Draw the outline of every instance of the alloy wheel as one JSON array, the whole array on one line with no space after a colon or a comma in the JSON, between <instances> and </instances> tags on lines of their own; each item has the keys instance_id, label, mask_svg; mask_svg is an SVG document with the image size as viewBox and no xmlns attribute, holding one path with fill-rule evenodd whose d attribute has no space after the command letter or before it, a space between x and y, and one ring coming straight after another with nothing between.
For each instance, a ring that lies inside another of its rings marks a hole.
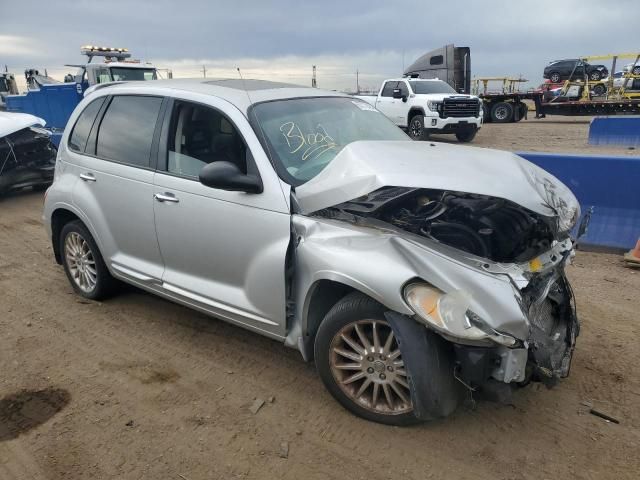
<instances>
[{"instance_id":1,"label":"alloy wheel","mask_svg":"<svg viewBox=\"0 0 640 480\"><path fill-rule=\"evenodd\" d=\"M414 138L420 138L422 134L423 128L422 124L419 119L414 119L411 123L410 130L411 136Z\"/></svg>"},{"instance_id":2,"label":"alloy wheel","mask_svg":"<svg viewBox=\"0 0 640 480\"><path fill-rule=\"evenodd\" d=\"M96 288L97 282L97 272L94 258L88 243L78 232L71 232L65 239L65 258L69 271L74 282L83 292L88 293L92 292Z\"/></svg>"},{"instance_id":3,"label":"alloy wheel","mask_svg":"<svg viewBox=\"0 0 640 480\"><path fill-rule=\"evenodd\" d=\"M381 320L361 320L348 324L335 334L330 345L330 368L333 376L342 391L356 404L374 413L386 415L395 415L407 413L413 410L407 374L397 341L389 324Z\"/></svg>"}]
</instances>

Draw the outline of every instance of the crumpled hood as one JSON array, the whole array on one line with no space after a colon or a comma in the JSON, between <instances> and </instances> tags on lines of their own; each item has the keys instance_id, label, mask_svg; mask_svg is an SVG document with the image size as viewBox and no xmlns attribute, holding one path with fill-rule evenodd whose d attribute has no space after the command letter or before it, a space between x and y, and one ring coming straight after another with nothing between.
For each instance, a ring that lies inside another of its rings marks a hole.
<instances>
[{"instance_id":1,"label":"crumpled hood","mask_svg":"<svg viewBox=\"0 0 640 480\"><path fill-rule=\"evenodd\" d=\"M528 161L510 152L474 147L469 147L432 142L398 141L359 141L347 145L322 172L306 183L296 188L296 196L303 213L307 214L352 200L386 186L439 189L492 196L509 200L532 211L549 217L558 216L560 229L564 231L573 227L580 213L577 200L571 191L554 176Z\"/></svg>"},{"instance_id":2,"label":"crumpled hood","mask_svg":"<svg viewBox=\"0 0 640 480\"><path fill-rule=\"evenodd\" d=\"M8 112L0 112L0 138L1 138L15 132L34 125L43 126L47 123L43 119L29 114Z\"/></svg>"}]
</instances>

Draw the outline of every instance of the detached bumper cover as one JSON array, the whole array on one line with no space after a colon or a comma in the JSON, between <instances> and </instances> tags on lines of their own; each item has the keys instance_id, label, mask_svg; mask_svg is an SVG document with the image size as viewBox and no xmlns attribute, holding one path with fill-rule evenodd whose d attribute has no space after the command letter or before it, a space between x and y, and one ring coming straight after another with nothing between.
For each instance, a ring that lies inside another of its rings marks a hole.
<instances>
[{"instance_id":1,"label":"detached bumper cover","mask_svg":"<svg viewBox=\"0 0 640 480\"><path fill-rule=\"evenodd\" d=\"M570 371L571 361L577 337L579 333L579 324L574 304L573 294L570 286L562 270L558 268L545 275L534 278L523 292L524 302L528 309L528 314L531 324L531 332L529 340L529 361L534 367L534 376L546 383L555 383L557 379L567 377Z\"/></svg>"}]
</instances>

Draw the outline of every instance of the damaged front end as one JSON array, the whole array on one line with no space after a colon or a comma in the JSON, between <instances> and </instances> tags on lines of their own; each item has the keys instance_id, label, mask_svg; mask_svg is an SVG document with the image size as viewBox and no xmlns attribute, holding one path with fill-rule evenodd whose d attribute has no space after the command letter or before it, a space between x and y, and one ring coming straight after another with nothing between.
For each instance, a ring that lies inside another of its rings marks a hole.
<instances>
[{"instance_id":1,"label":"damaged front end","mask_svg":"<svg viewBox=\"0 0 640 480\"><path fill-rule=\"evenodd\" d=\"M0 166L0 193L10 190L31 186L36 187L50 185L53 179L57 149L51 142L51 133L42 127L44 121L30 115L0 112Z\"/></svg>"},{"instance_id":2,"label":"damaged front end","mask_svg":"<svg viewBox=\"0 0 640 480\"><path fill-rule=\"evenodd\" d=\"M413 313L412 317L453 344L456 358L454 376L470 390L484 393L488 399L505 400L513 386L524 385L531 381L541 381L550 386L568 375L576 337L579 329L571 288L563 270L574 254L573 243L567 231L562 231L558 217L541 215L508 200L487 195L423 188L383 187L356 199L317 211L312 216L333 222L346 222L357 227L399 236L455 264L450 267L459 271L455 275L464 277L464 268L477 270L488 276L470 280L464 285L457 279L446 285L438 275L442 269L425 259L423 268L416 268L415 278L403 286L403 296ZM490 277L506 280L510 287L492 290ZM509 315L500 310L510 303L513 309ZM389 317L392 325L399 322L397 312Z\"/></svg>"},{"instance_id":3,"label":"damaged front end","mask_svg":"<svg viewBox=\"0 0 640 480\"><path fill-rule=\"evenodd\" d=\"M302 294L295 302L301 325L295 323L287 341L308 352L314 326L321 318L313 318L315 305L308 294L323 282L345 286L369 296L387 308L386 317L396 336L410 346L411 395L425 395L436 387L424 372L430 358L426 355L435 336L446 343L454 361L447 375L457 380L457 384L496 400L506 400L514 387L540 380L550 387L568 374L579 326L572 292L564 271L574 255L574 244L570 234L580 215L579 203L570 190L550 174L512 153L423 142L355 142L344 148L322 172L293 191L296 211L292 221L296 237L296 291ZM412 398L419 418L443 416L445 409L420 412L420 398ZM344 291L338 288L336 297L328 296L328 305ZM425 329L431 335L416 335Z\"/></svg>"}]
</instances>

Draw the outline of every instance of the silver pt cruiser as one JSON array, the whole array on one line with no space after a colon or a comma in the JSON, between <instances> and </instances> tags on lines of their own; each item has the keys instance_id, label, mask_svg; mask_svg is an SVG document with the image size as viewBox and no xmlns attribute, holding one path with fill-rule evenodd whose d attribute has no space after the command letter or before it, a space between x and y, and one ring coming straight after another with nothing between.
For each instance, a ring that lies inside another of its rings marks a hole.
<instances>
[{"instance_id":1,"label":"silver pt cruiser","mask_svg":"<svg viewBox=\"0 0 640 480\"><path fill-rule=\"evenodd\" d=\"M44 216L55 256L77 293L93 300L107 297L120 280L298 348L305 360L314 360L326 388L343 406L363 418L387 424L402 425L449 415L470 394L499 399L533 380L551 385L568 374L578 328L572 292L563 270L575 252L570 232L580 214L575 196L553 176L512 153L412 140L366 102L333 92L255 80L209 80L203 79L130 83L102 86L87 96L72 115L59 145L54 182L45 199Z\"/></svg>"}]
</instances>

